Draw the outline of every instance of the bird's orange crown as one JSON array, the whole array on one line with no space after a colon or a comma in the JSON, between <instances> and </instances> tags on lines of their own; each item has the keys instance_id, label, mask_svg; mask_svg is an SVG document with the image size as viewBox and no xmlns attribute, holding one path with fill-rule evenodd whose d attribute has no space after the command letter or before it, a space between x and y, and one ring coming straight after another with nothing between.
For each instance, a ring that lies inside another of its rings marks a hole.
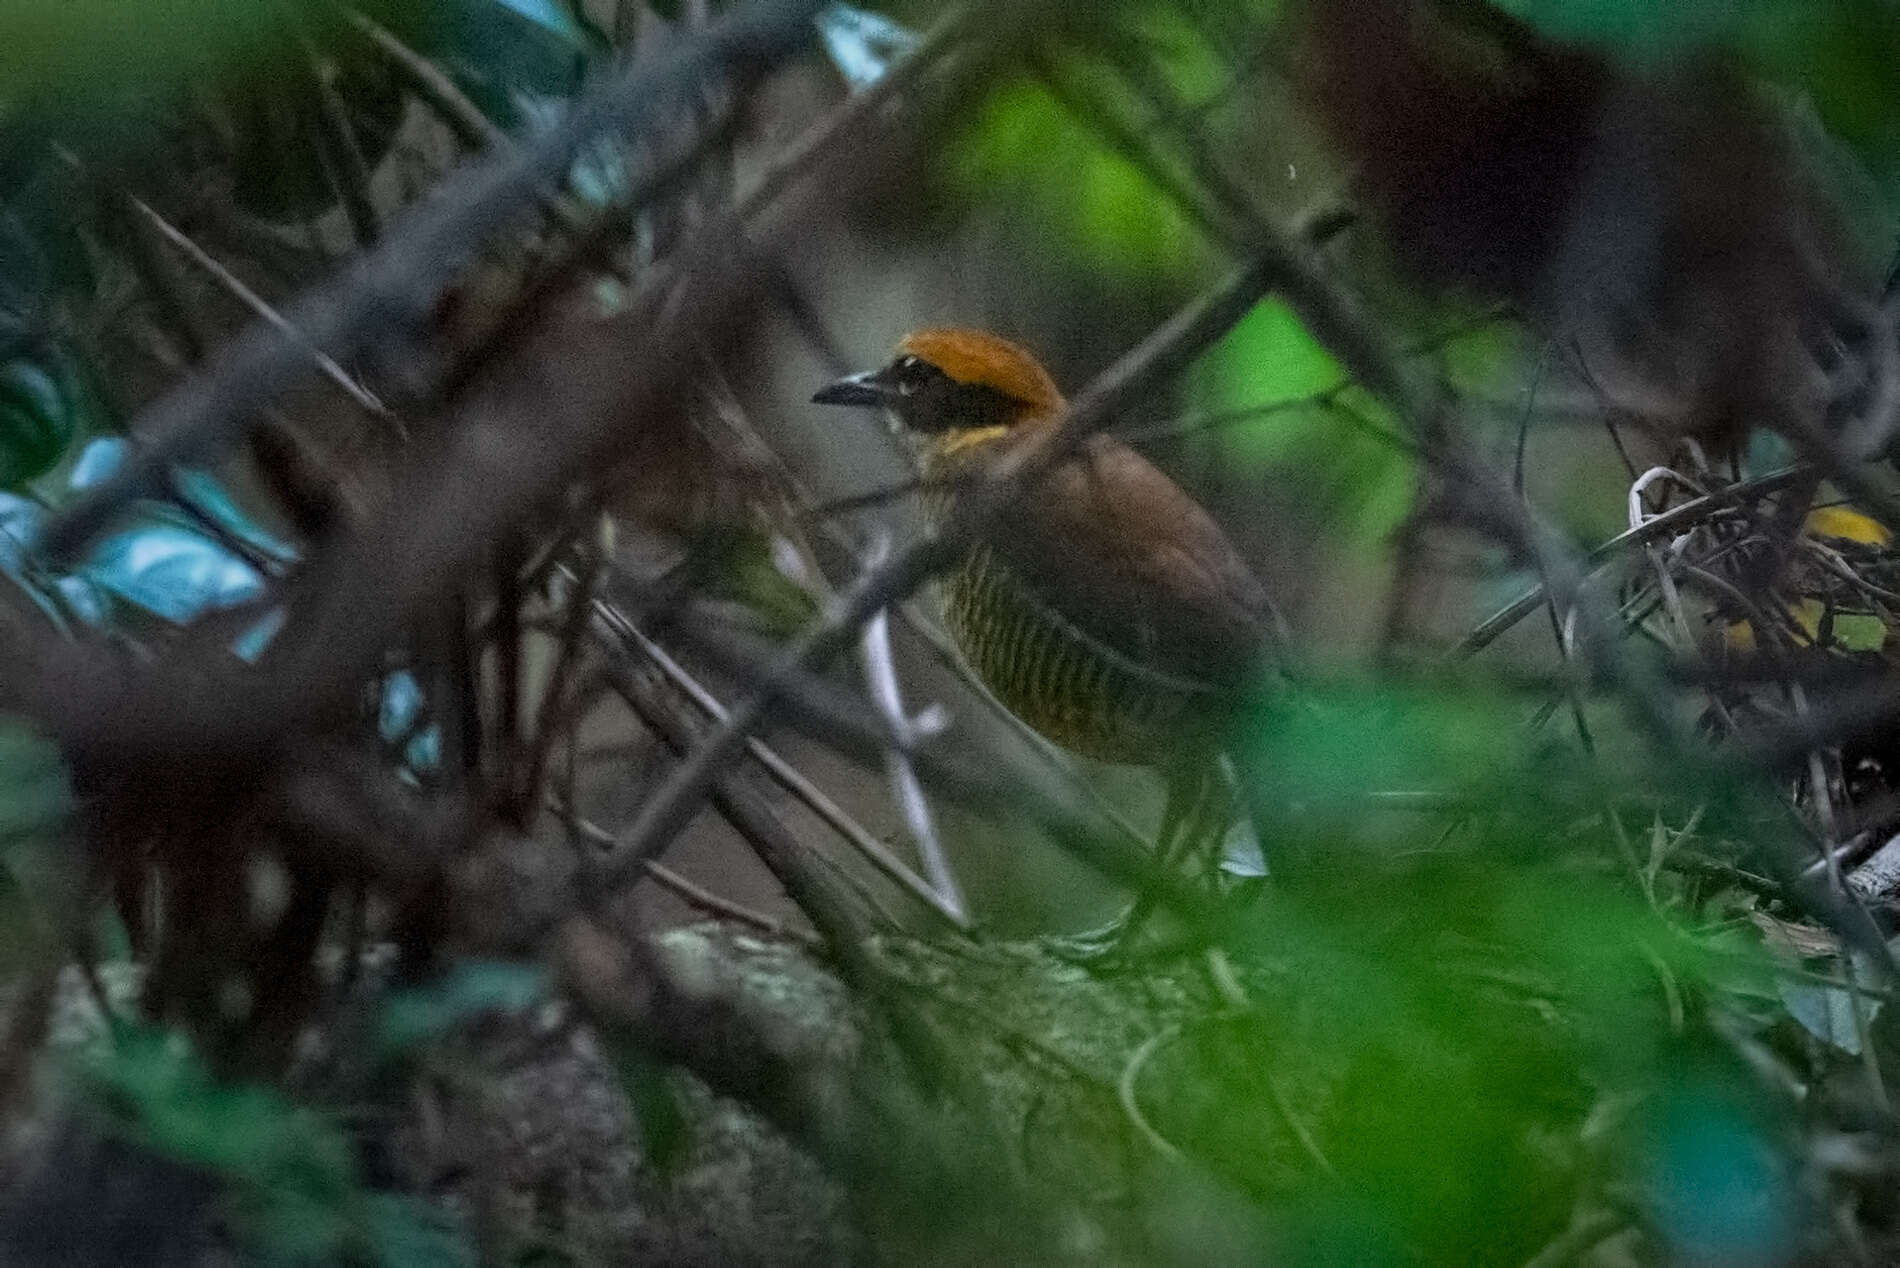
<instances>
[{"instance_id":1,"label":"bird's orange crown","mask_svg":"<svg viewBox=\"0 0 1900 1268\"><path fill-rule=\"evenodd\" d=\"M1023 404L1031 414L1056 413L1064 407L1064 398L1051 376L1028 350L1011 341L983 331L960 328L928 328L912 332L900 342L897 354L913 356L934 366L960 385L986 387Z\"/></svg>"}]
</instances>

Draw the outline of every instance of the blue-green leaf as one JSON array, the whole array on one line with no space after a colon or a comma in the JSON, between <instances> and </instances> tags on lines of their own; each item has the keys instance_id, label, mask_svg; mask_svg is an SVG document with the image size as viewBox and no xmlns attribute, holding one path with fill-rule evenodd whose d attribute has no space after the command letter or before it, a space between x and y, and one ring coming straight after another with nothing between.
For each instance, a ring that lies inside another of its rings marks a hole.
<instances>
[{"instance_id":1,"label":"blue-green leaf","mask_svg":"<svg viewBox=\"0 0 1900 1268\"><path fill-rule=\"evenodd\" d=\"M558 36L574 45L577 50L586 51L590 45L586 32L581 28L569 11L555 0L493 0L499 5L550 33Z\"/></svg>"},{"instance_id":2,"label":"blue-green leaf","mask_svg":"<svg viewBox=\"0 0 1900 1268\"><path fill-rule=\"evenodd\" d=\"M547 995L547 975L541 966L507 961L465 960L454 966L434 982L395 993L384 1003L378 1022L378 1046L385 1058L401 1055L442 1036L463 1023L490 1013L519 1013L535 1005Z\"/></svg>"},{"instance_id":3,"label":"blue-green leaf","mask_svg":"<svg viewBox=\"0 0 1900 1268\"><path fill-rule=\"evenodd\" d=\"M216 541L191 529L165 522L149 522L118 531L107 538L93 551L81 573L111 595L176 624L184 624L206 611L236 606L262 596L266 583L257 570Z\"/></svg>"},{"instance_id":4,"label":"blue-green leaf","mask_svg":"<svg viewBox=\"0 0 1900 1268\"><path fill-rule=\"evenodd\" d=\"M224 485L209 473L182 467L175 475L174 484L182 501L232 537L279 565L295 563L300 556L295 547L258 524L238 506Z\"/></svg>"},{"instance_id":5,"label":"blue-green leaf","mask_svg":"<svg viewBox=\"0 0 1900 1268\"><path fill-rule=\"evenodd\" d=\"M75 492L95 487L109 478L123 463L128 443L121 437L105 437L91 441L83 448L68 477L68 487Z\"/></svg>"},{"instance_id":6,"label":"blue-green leaf","mask_svg":"<svg viewBox=\"0 0 1900 1268\"><path fill-rule=\"evenodd\" d=\"M894 64L914 49L920 38L908 28L882 15L844 3L833 3L822 9L815 19L828 55L848 84L857 91L879 82Z\"/></svg>"}]
</instances>

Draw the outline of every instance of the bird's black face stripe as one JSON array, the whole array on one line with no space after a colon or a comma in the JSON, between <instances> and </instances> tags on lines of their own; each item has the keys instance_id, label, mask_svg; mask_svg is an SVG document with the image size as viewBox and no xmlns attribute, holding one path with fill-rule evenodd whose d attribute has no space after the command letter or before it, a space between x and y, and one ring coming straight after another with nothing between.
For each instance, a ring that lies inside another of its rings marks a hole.
<instances>
[{"instance_id":1,"label":"bird's black face stripe","mask_svg":"<svg viewBox=\"0 0 1900 1268\"><path fill-rule=\"evenodd\" d=\"M1021 417L1024 407L1021 401L986 385L959 383L936 366L913 355L903 355L878 371L852 376L822 388L813 398L816 403L881 407L891 412L903 427L925 434L1011 424Z\"/></svg>"},{"instance_id":2,"label":"bird's black face stripe","mask_svg":"<svg viewBox=\"0 0 1900 1268\"><path fill-rule=\"evenodd\" d=\"M928 363L918 362L916 369L900 371L897 381L898 398L890 405L904 426L921 433L936 433L1011 424L1024 412L1021 402L987 385L959 383Z\"/></svg>"}]
</instances>

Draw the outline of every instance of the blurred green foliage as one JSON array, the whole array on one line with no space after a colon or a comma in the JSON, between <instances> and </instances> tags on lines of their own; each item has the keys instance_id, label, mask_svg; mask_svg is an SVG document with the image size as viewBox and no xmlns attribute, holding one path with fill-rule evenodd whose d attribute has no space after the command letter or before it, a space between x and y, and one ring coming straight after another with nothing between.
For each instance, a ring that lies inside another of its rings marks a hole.
<instances>
[{"instance_id":1,"label":"blurred green foliage","mask_svg":"<svg viewBox=\"0 0 1900 1268\"><path fill-rule=\"evenodd\" d=\"M378 1059L385 1060L414 1052L432 1041L440 1040L473 1019L489 1013L521 1013L546 1000L547 984L546 970L537 965L500 961L461 961L428 984L393 992L379 1008L376 1041Z\"/></svg>"},{"instance_id":2,"label":"blurred green foliage","mask_svg":"<svg viewBox=\"0 0 1900 1268\"><path fill-rule=\"evenodd\" d=\"M950 185L963 199L1017 199L1038 231L1038 245L1073 267L1100 268L1134 286L1180 281L1207 262L1206 248L1176 205L1132 163L1109 148L1046 87L1029 79L1003 81L970 116L945 155Z\"/></svg>"},{"instance_id":3,"label":"blurred green foliage","mask_svg":"<svg viewBox=\"0 0 1900 1268\"><path fill-rule=\"evenodd\" d=\"M14 489L56 466L80 429L72 391L42 365L22 358L0 365L0 488Z\"/></svg>"},{"instance_id":4,"label":"blurred green foliage","mask_svg":"<svg viewBox=\"0 0 1900 1268\"><path fill-rule=\"evenodd\" d=\"M1778 1262L1805 1213L1805 1198L1781 1151L1797 1106L1771 1097L1732 1043L1737 1032L1771 1042L1787 1019L1766 1007L1779 968L1757 941L1703 915L1722 894L1668 874L1656 885L1661 853L1683 845L1662 823L1690 824L1717 787L1662 762L1645 774L1611 756L1589 763L1573 746L1529 731L1526 701L1508 694L1370 683L1318 693L1261 719L1254 738L1284 816L1265 827L1270 840L1316 863L1263 900L1255 952L1298 987L1269 997L1247 1049L1290 1088L1320 1088L1312 1130L1340 1184L1321 1183L1299 1222L1300 1263L1326 1263L1351 1246L1358 1262L1522 1263L1568 1221L1579 1175L1606 1171L1629 1179L1627 1199L1675 1252L1703 1262ZM1216 1135L1210 1152L1243 1181L1249 1173L1245 1149ZM1643 861L1616 839L1653 820L1652 858Z\"/></svg>"},{"instance_id":5,"label":"blurred green foliage","mask_svg":"<svg viewBox=\"0 0 1900 1268\"><path fill-rule=\"evenodd\" d=\"M1644 63L1713 49L1738 58L1754 72L1811 100L1825 126L1878 176L1891 201L1900 193L1900 31L1891 6L1878 0L1562 0L1499 0L1499 7L1520 14L1551 35L1593 43L1621 57Z\"/></svg>"},{"instance_id":6,"label":"blurred green foliage","mask_svg":"<svg viewBox=\"0 0 1900 1268\"><path fill-rule=\"evenodd\" d=\"M1414 465L1407 448L1391 439L1399 433L1390 411L1368 394L1356 389L1340 390L1345 373L1282 301L1264 301L1204 356L1187 378L1186 397L1202 410L1238 419L1219 428L1215 442L1227 469L1252 480L1296 476L1295 488L1323 500L1322 512L1339 546L1360 550L1381 547L1411 509L1415 480Z\"/></svg>"},{"instance_id":7,"label":"blurred green foliage","mask_svg":"<svg viewBox=\"0 0 1900 1268\"><path fill-rule=\"evenodd\" d=\"M223 1082L212 1075L179 1034L114 1022L107 1040L76 1071L106 1129L142 1148L206 1174L218 1181L233 1231L261 1263L289 1265L324 1265L351 1262L386 1268L443 1268L472 1263L463 1240L434 1208L415 1200L375 1193L365 1188L351 1138L337 1123L268 1086Z\"/></svg>"}]
</instances>

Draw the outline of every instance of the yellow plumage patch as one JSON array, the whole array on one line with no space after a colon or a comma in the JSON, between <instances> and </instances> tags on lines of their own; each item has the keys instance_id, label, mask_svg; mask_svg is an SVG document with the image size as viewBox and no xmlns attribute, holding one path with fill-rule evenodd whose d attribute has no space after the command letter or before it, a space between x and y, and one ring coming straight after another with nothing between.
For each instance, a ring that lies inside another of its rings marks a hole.
<instances>
[{"instance_id":1,"label":"yellow plumage patch","mask_svg":"<svg viewBox=\"0 0 1900 1268\"><path fill-rule=\"evenodd\" d=\"M1805 526L1808 534L1882 547L1890 543L1890 535L1884 526L1867 516L1845 507L1834 506L1815 509L1808 514Z\"/></svg>"},{"instance_id":2,"label":"yellow plumage patch","mask_svg":"<svg viewBox=\"0 0 1900 1268\"><path fill-rule=\"evenodd\" d=\"M1031 353L1015 343L984 332L964 329L935 328L916 331L905 337L899 346L899 355L912 355L934 366L959 383L988 387L1028 406L1035 412L1056 412L1065 404L1059 388Z\"/></svg>"}]
</instances>

